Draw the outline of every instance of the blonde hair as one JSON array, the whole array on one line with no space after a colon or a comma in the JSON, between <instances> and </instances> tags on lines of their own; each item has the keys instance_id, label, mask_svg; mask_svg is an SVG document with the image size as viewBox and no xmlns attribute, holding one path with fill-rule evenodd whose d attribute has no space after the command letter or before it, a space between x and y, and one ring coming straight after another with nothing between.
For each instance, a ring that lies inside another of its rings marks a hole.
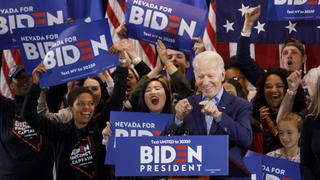
<instances>
[{"instance_id":1,"label":"blonde hair","mask_svg":"<svg viewBox=\"0 0 320 180\"><path fill-rule=\"evenodd\" d=\"M286 115L281 119L279 120L278 125L278 127L280 123L283 122L293 122L295 123L298 130L300 133L300 131L302 124L302 117L299 115L295 113L290 113Z\"/></svg>"},{"instance_id":2,"label":"blonde hair","mask_svg":"<svg viewBox=\"0 0 320 180\"><path fill-rule=\"evenodd\" d=\"M314 97L311 103L308 108L309 109L309 113L308 116L316 117L320 115L320 79L320 66L319 66L316 68L310 69L308 73L306 75L304 79L306 81L315 85L316 89Z\"/></svg>"}]
</instances>

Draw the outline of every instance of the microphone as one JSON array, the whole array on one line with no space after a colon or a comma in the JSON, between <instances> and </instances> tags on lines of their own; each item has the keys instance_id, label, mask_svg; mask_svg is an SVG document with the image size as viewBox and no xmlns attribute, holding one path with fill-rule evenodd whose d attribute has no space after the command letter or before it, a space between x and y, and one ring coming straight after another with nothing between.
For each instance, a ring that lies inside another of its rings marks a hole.
<instances>
[{"instance_id":1,"label":"microphone","mask_svg":"<svg viewBox=\"0 0 320 180\"><path fill-rule=\"evenodd\" d=\"M169 130L167 136L171 136L176 135L177 131L179 128L179 126L174 123L173 123L169 126Z\"/></svg>"},{"instance_id":2,"label":"microphone","mask_svg":"<svg viewBox=\"0 0 320 180\"><path fill-rule=\"evenodd\" d=\"M187 136L191 134L192 128L193 127L187 126L185 127L184 128L184 133L181 135L186 136Z\"/></svg>"}]
</instances>

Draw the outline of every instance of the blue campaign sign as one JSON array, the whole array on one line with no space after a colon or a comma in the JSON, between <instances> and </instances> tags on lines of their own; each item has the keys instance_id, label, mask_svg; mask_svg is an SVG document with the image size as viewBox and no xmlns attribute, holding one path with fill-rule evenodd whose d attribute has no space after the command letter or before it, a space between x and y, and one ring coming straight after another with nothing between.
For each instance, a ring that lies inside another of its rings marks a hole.
<instances>
[{"instance_id":1,"label":"blue campaign sign","mask_svg":"<svg viewBox=\"0 0 320 180\"><path fill-rule=\"evenodd\" d=\"M107 154L105 161L105 164L115 164L115 155L117 140L117 138L122 137L128 137L155 136L159 136L161 132L165 129L165 127L168 123L170 121L174 118L173 114L159 114L149 113L127 112L111 112L110 119L112 134L108 143Z\"/></svg>"},{"instance_id":2,"label":"blue campaign sign","mask_svg":"<svg viewBox=\"0 0 320 180\"><path fill-rule=\"evenodd\" d=\"M223 176L228 175L228 136L160 136L156 137L125 137L119 138L117 142L116 161L116 176L194 176L202 175L219 176Z\"/></svg>"},{"instance_id":3,"label":"blue campaign sign","mask_svg":"<svg viewBox=\"0 0 320 180\"><path fill-rule=\"evenodd\" d=\"M74 21L76 22L62 24L51 27L27 28L23 28L14 30L13 36L17 41L16 43L19 48L23 63L27 74L31 74L33 69L44 59L46 54L51 48L58 38L60 33L64 31L65 29L70 27L85 22L81 21Z\"/></svg>"},{"instance_id":4,"label":"blue campaign sign","mask_svg":"<svg viewBox=\"0 0 320 180\"><path fill-rule=\"evenodd\" d=\"M46 87L69 82L67 81L75 80L98 74L99 72L104 71L116 65L118 61L117 56L109 54L109 48L112 44L111 35L110 35L108 23L106 19L99 20L88 23L80 23L65 29L54 43L42 62L48 71L40 75L40 87Z\"/></svg>"},{"instance_id":5,"label":"blue campaign sign","mask_svg":"<svg viewBox=\"0 0 320 180\"><path fill-rule=\"evenodd\" d=\"M272 0L268 1L268 20L275 21L279 21L298 20L311 20L320 19L320 1L316 0Z\"/></svg>"},{"instance_id":6,"label":"blue campaign sign","mask_svg":"<svg viewBox=\"0 0 320 180\"><path fill-rule=\"evenodd\" d=\"M192 47L195 42L191 37L202 37L204 33L207 17L207 10L174 1L158 0L128 0L126 7L126 26L128 30L128 36L132 38L145 41L150 43L155 44L158 39L162 40L167 47L188 52L192 51Z\"/></svg>"},{"instance_id":7,"label":"blue campaign sign","mask_svg":"<svg viewBox=\"0 0 320 180\"><path fill-rule=\"evenodd\" d=\"M282 179L289 180L302 180L302 177L301 177L299 164L294 162L282 159L270 157L265 155L249 151L244 159L246 165L250 171L251 173L256 174L263 173L263 179L267 179L282 180ZM260 158L261 162L260 167L261 167L260 172L252 172L250 167L258 165L256 164L258 163L251 161L250 163L250 159L254 158ZM246 160L249 159L249 161Z\"/></svg>"},{"instance_id":8,"label":"blue campaign sign","mask_svg":"<svg viewBox=\"0 0 320 180\"><path fill-rule=\"evenodd\" d=\"M12 36L13 30L23 28L50 26L64 23L68 16L67 8L67 4L66 0L54 0L56 1L48 0L37 1L31 0L9 0L7 1L2 1L0 4L0 49L9 49L16 46L15 42Z\"/></svg>"}]
</instances>

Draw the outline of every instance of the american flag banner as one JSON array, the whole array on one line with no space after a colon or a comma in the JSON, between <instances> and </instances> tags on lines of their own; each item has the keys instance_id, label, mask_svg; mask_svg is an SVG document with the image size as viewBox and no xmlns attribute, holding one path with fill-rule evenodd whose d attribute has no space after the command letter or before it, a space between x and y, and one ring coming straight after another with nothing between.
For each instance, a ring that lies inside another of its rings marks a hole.
<instances>
[{"instance_id":1,"label":"american flag banner","mask_svg":"<svg viewBox=\"0 0 320 180\"><path fill-rule=\"evenodd\" d=\"M109 0L107 6L106 14L106 18L108 18L110 28L110 32L113 39L113 43L118 43L119 39L116 33L116 28L118 28L123 21L124 23L125 17L125 9L126 1L124 0ZM134 46L137 51L138 55L145 61L145 63L151 67L154 67L156 64L156 57L155 48L154 46L149 44L142 41L140 41L134 40Z\"/></svg>"},{"instance_id":2,"label":"american flag banner","mask_svg":"<svg viewBox=\"0 0 320 180\"><path fill-rule=\"evenodd\" d=\"M14 66L23 64L22 63L21 57L18 49L12 49L10 50L3 50L1 66L0 73L0 94L4 96L12 99L14 98L13 93L12 94L10 87L9 89L8 76L10 71Z\"/></svg>"},{"instance_id":3,"label":"american flag banner","mask_svg":"<svg viewBox=\"0 0 320 180\"><path fill-rule=\"evenodd\" d=\"M258 5L259 0L254 1L252 4L248 4L249 0L241 0L237 1L231 0L217 0L211 2L209 6L209 12L207 25L205 34L203 39L207 50L215 50L224 58L228 58L236 54L237 45L236 43L240 36L244 20L244 14L247 9L252 6ZM251 44L250 51L251 49L251 55L262 68L275 67L280 67L279 57L282 44L279 44L289 37L294 37L301 40L302 35L300 35L302 30L297 32L293 30L291 25L290 27L290 22L273 22L270 24L275 25L272 30L272 34L268 33L267 32L270 28L266 21L261 20L261 18L266 18L265 14L267 5L265 0L262 3L262 16L254 26L252 32L252 39L255 44ZM320 59L316 57L316 52L320 50L320 45L318 44L306 45L307 63L307 69L320 65ZM303 22L291 22L296 28L301 27L296 25ZM273 41L269 40L263 40L263 38L268 39L277 39ZM276 27L279 31L273 32L273 31ZM316 39L314 35L307 38L311 38ZM310 21L306 24L313 24ZM318 23L316 20L314 24ZM298 23L295 25L292 23ZM290 28L292 29L290 33Z\"/></svg>"}]
</instances>

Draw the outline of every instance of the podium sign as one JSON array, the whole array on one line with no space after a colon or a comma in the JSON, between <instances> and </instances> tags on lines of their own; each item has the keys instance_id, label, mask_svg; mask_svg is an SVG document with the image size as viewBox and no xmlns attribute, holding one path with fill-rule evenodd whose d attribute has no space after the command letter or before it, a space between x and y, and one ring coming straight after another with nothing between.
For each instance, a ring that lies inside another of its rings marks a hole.
<instances>
[{"instance_id":1,"label":"podium sign","mask_svg":"<svg viewBox=\"0 0 320 180\"><path fill-rule=\"evenodd\" d=\"M110 115L110 119L112 134L108 143L107 153L105 161L105 164L115 164L115 154L117 143L117 138L122 137L131 137L154 136L159 136L163 130L164 131L165 127L168 123L170 121L174 118L174 114L159 114L151 113L129 112L118 112L112 111Z\"/></svg>"},{"instance_id":2,"label":"podium sign","mask_svg":"<svg viewBox=\"0 0 320 180\"><path fill-rule=\"evenodd\" d=\"M229 163L228 162L228 136L160 136L156 137L122 137L117 140L116 163L116 176L194 176L206 175L213 176L227 176Z\"/></svg>"}]
</instances>

